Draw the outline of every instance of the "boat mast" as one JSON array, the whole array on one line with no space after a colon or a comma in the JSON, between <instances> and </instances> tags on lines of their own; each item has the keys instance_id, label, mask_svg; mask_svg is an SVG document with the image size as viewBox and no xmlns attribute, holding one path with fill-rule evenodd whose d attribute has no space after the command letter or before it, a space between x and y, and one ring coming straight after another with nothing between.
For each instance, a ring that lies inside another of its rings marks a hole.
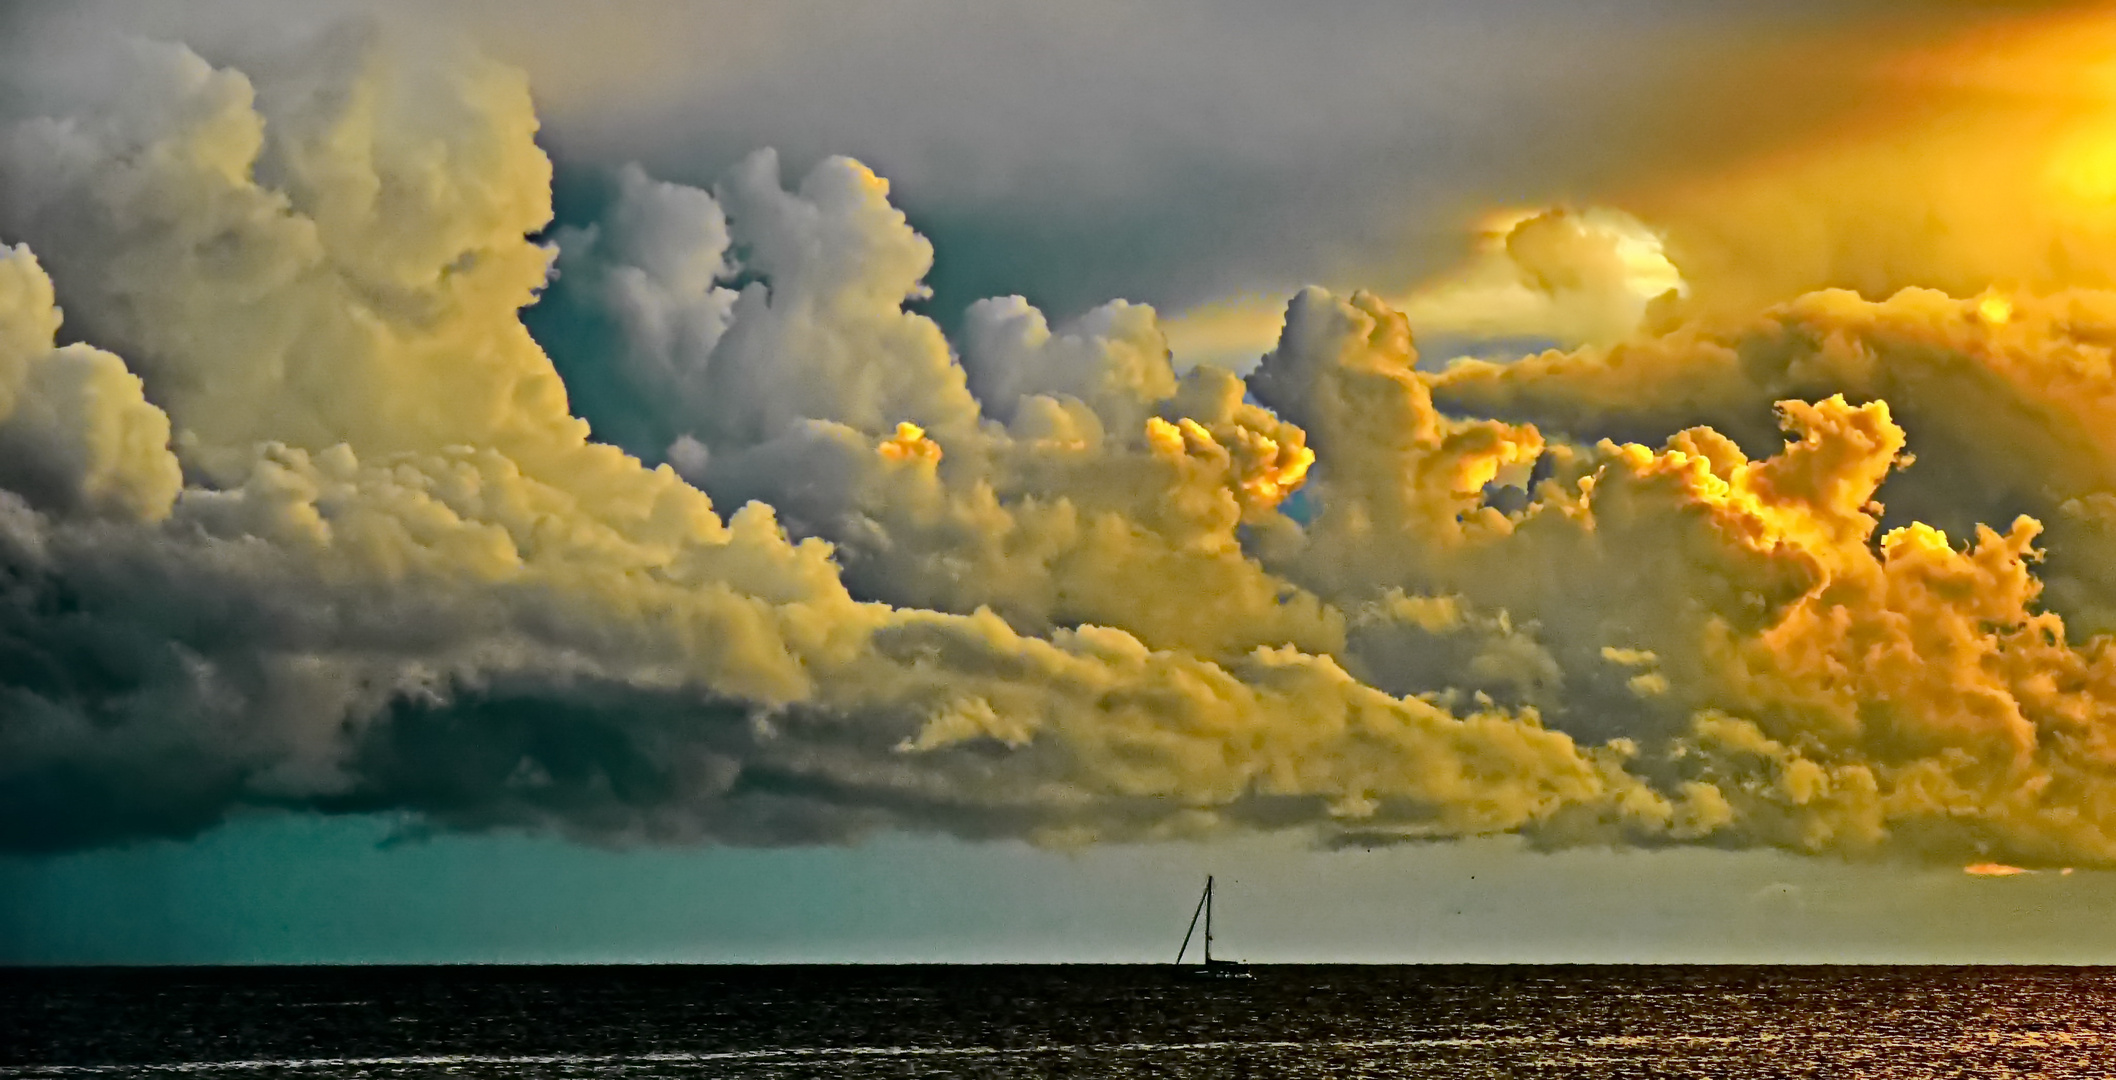
<instances>
[{"instance_id":1,"label":"boat mast","mask_svg":"<svg viewBox=\"0 0 2116 1080\"><path fill-rule=\"evenodd\" d=\"M1204 899L1205 917L1204 958L1205 963L1208 967L1212 964L1211 951L1211 946L1213 938L1212 929L1212 911L1213 877L1209 874Z\"/></svg>"}]
</instances>

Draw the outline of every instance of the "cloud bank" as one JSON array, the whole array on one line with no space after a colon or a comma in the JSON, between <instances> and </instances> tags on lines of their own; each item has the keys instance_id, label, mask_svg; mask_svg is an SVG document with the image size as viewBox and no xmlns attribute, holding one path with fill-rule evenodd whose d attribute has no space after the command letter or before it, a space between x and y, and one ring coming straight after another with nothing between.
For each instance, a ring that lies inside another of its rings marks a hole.
<instances>
[{"instance_id":1,"label":"cloud bank","mask_svg":"<svg viewBox=\"0 0 2116 1080\"><path fill-rule=\"evenodd\" d=\"M1302 291L1256 371L1173 370L1156 312L1118 300L1057 325L1020 297L976 303L952 339L916 310L934 255L865 165L832 157L791 181L764 150L704 190L624 169L599 219L550 232L550 176L525 78L502 65L349 31L241 71L169 44L132 47L115 82L67 92L0 140L0 361L0 848L38 852L194 833L248 807L400 812L432 828L545 828L597 843L813 843L902 828L1063 844L1288 828L1349 845L1519 832L1542 844L1693 843L2046 865L2116 863L2110 710L2116 707L2109 371L2116 303L2107 293L1805 295L1744 312L1632 313L1636 294L1594 229L1551 217L1511 252L1551 292L1617 297L1644 326L1613 345L1422 372L1406 315L1371 294Z\"/></svg>"}]
</instances>

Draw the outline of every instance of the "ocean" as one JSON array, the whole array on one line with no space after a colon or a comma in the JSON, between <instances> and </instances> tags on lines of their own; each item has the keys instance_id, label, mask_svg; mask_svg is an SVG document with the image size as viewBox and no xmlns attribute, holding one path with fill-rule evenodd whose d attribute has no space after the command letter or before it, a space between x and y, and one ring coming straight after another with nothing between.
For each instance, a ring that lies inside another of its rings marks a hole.
<instances>
[{"instance_id":1,"label":"ocean","mask_svg":"<svg viewBox=\"0 0 2116 1080\"><path fill-rule=\"evenodd\" d=\"M1247 981L1205 983L1178 978L1169 966L1001 966L555 967L20 969L0 971L0 1076L384 1077L1018 1078L2101 1077L2116 1075L2116 969L2033 967L1422 966L1263 966Z\"/></svg>"}]
</instances>

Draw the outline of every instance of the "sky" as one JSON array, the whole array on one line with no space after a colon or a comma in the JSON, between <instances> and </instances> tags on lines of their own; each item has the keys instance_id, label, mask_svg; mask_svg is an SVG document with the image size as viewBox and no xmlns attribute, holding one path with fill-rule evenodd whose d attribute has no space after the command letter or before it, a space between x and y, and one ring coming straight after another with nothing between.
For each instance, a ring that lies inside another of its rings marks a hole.
<instances>
[{"instance_id":1,"label":"sky","mask_svg":"<svg viewBox=\"0 0 2116 1080\"><path fill-rule=\"evenodd\" d=\"M1275 961L2111 961L2116 854L2116 406L2116 17L2074 4L1573 2L1033 4L467 4L201 2L0 8L0 440L0 963L1165 960L1206 873L1219 875L1225 951Z\"/></svg>"}]
</instances>

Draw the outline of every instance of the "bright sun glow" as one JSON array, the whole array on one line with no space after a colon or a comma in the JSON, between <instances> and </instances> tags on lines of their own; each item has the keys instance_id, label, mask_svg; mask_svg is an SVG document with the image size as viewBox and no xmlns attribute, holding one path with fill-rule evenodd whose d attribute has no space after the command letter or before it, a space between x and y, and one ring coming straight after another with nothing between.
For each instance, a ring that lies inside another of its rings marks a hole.
<instances>
[{"instance_id":1,"label":"bright sun glow","mask_svg":"<svg viewBox=\"0 0 2116 1080\"><path fill-rule=\"evenodd\" d=\"M2014 306L2010 299L2000 294L1992 293L1981 298L1978 303L1978 312L1986 322L1996 325L2009 322L2014 312Z\"/></svg>"},{"instance_id":2,"label":"bright sun glow","mask_svg":"<svg viewBox=\"0 0 2116 1080\"><path fill-rule=\"evenodd\" d=\"M2103 207L2116 202L2116 128L2097 123L2060 144L2049 165L2049 179L2054 189L2064 196L2093 207Z\"/></svg>"}]
</instances>

